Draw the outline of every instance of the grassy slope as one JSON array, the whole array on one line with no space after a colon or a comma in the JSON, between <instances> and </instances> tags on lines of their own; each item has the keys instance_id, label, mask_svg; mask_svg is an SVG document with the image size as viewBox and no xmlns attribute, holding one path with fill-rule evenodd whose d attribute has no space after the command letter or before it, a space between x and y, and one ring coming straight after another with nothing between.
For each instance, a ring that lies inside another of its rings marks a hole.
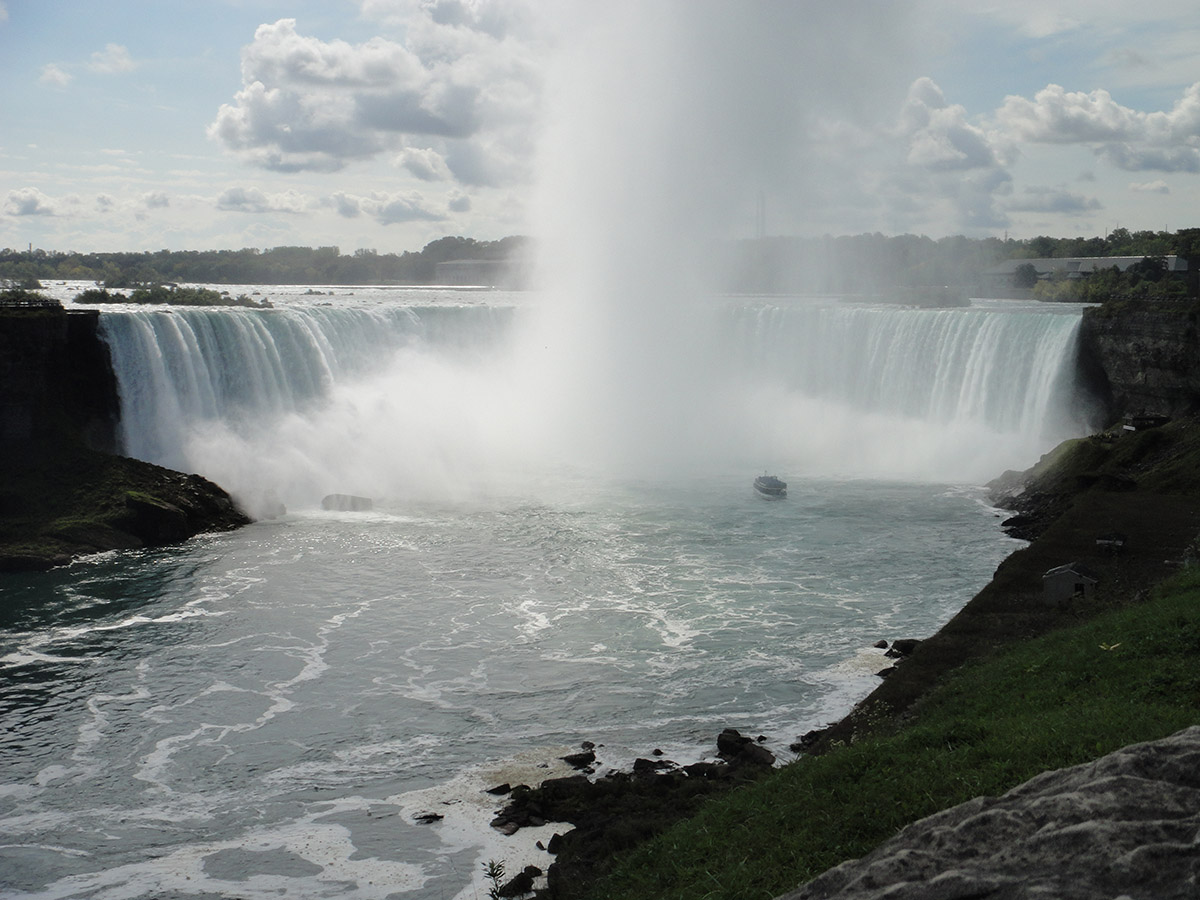
<instances>
[{"instance_id":1,"label":"grassy slope","mask_svg":"<svg viewBox=\"0 0 1200 900\"><path fill-rule=\"evenodd\" d=\"M1038 773L1090 760L1127 744L1158 738L1200 721L1200 571L1188 569L1148 592L1196 534L1196 512L1200 507L1200 425L1177 422L1168 428L1112 443L1087 439L1062 446L1033 473L1039 491L1063 494L1057 518L1041 538L1001 567L994 582L950 624L903 685L900 675L921 657L919 653L881 686L882 700L863 704L852 727L822 756L806 757L761 781L710 803L700 813L623 858L586 896L597 898L770 898L789 890L842 861L861 856L914 820L976 796L999 794ZM1130 536L1131 555L1106 562L1106 587L1096 599L1060 610L1035 608L1041 573L1050 565L1095 553L1094 537L1116 524Z\"/></svg>"},{"instance_id":2,"label":"grassy slope","mask_svg":"<svg viewBox=\"0 0 1200 900\"><path fill-rule=\"evenodd\" d=\"M1042 771L1080 763L1132 743L1162 737L1200 721L1200 571L1191 569L1163 585L1150 601L1110 611L1090 621L1012 647L992 658L960 668L927 698L917 719L894 735L863 738L818 757L803 758L766 779L723 798L621 861L589 896L609 898L770 898L785 892L842 861L863 855L912 821L979 795L997 795Z\"/></svg>"}]
</instances>

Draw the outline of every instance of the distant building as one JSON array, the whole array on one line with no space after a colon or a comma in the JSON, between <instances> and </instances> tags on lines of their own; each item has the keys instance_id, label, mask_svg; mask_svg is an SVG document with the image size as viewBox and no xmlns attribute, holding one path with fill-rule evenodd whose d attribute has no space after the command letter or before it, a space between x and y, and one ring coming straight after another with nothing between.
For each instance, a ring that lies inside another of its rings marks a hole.
<instances>
[{"instance_id":1,"label":"distant building","mask_svg":"<svg viewBox=\"0 0 1200 900\"><path fill-rule=\"evenodd\" d=\"M1013 288L1014 276L1018 268L1027 265L1033 265L1039 280L1048 280L1057 276L1073 279L1083 278L1097 271L1114 267L1124 272L1131 266L1142 261L1146 256L1112 256L1100 257L1031 258L1006 260L981 273L980 284L981 295L989 297L1028 297L1029 291ZM1187 272L1187 260L1175 255L1164 256L1167 273L1184 277Z\"/></svg>"},{"instance_id":2,"label":"distant building","mask_svg":"<svg viewBox=\"0 0 1200 900\"><path fill-rule=\"evenodd\" d=\"M1043 599L1048 604L1059 604L1078 596L1085 598L1091 597L1100 576L1078 563L1069 563L1049 570L1043 576Z\"/></svg>"}]
</instances>

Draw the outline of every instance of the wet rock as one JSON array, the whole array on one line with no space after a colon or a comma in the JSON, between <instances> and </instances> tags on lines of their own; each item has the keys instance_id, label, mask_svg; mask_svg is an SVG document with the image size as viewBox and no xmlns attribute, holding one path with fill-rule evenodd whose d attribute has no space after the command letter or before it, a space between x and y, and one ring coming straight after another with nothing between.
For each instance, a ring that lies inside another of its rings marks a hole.
<instances>
[{"instance_id":1,"label":"wet rock","mask_svg":"<svg viewBox=\"0 0 1200 900\"><path fill-rule=\"evenodd\" d=\"M789 748L793 753L799 753L805 751L817 743L821 737L825 734L826 729L813 729L800 736L798 740L790 745Z\"/></svg>"},{"instance_id":2,"label":"wet rock","mask_svg":"<svg viewBox=\"0 0 1200 900\"><path fill-rule=\"evenodd\" d=\"M921 643L920 639L899 639L892 642L891 648L885 653L885 657L901 659L910 656Z\"/></svg>"},{"instance_id":3,"label":"wet rock","mask_svg":"<svg viewBox=\"0 0 1200 900\"><path fill-rule=\"evenodd\" d=\"M717 736L717 745L718 755L725 759L731 759L741 753L744 747L752 743L750 738L742 735L736 729L726 728Z\"/></svg>"},{"instance_id":4,"label":"wet rock","mask_svg":"<svg viewBox=\"0 0 1200 900\"><path fill-rule=\"evenodd\" d=\"M670 760L660 759L653 760L644 758L636 758L633 764L633 774L638 777L647 776L652 776L661 771L670 770L676 768L676 764Z\"/></svg>"},{"instance_id":5,"label":"wet rock","mask_svg":"<svg viewBox=\"0 0 1200 900\"><path fill-rule=\"evenodd\" d=\"M535 878L543 874L541 869L532 865L527 867L499 888L497 892L500 897L519 897L532 892Z\"/></svg>"},{"instance_id":6,"label":"wet rock","mask_svg":"<svg viewBox=\"0 0 1200 900\"><path fill-rule=\"evenodd\" d=\"M414 815L414 821L420 824L432 824L441 820L445 817L439 813L426 812Z\"/></svg>"},{"instance_id":7,"label":"wet rock","mask_svg":"<svg viewBox=\"0 0 1200 900\"><path fill-rule=\"evenodd\" d=\"M485 789L486 793L499 796L508 794L512 791L512 787L508 782L489 788Z\"/></svg>"},{"instance_id":8,"label":"wet rock","mask_svg":"<svg viewBox=\"0 0 1200 900\"><path fill-rule=\"evenodd\" d=\"M582 769L586 768L596 761L596 756L593 750L588 749L581 752L567 755L559 758L575 769Z\"/></svg>"}]
</instances>

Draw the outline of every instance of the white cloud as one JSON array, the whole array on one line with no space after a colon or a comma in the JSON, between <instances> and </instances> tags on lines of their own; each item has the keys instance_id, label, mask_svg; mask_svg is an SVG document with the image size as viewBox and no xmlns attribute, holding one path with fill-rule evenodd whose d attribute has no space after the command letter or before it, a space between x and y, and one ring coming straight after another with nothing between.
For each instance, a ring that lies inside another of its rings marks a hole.
<instances>
[{"instance_id":1,"label":"white cloud","mask_svg":"<svg viewBox=\"0 0 1200 900\"><path fill-rule=\"evenodd\" d=\"M1130 183L1128 187L1131 192L1148 193L1169 194L1170 190L1165 181L1160 179L1142 183Z\"/></svg>"},{"instance_id":2,"label":"white cloud","mask_svg":"<svg viewBox=\"0 0 1200 900\"><path fill-rule=\"evenodd\" d=\"M148 209L164 208L169 207L170 203L168 195L162 191L151 191L143 194L140 199L142 204Z\"/></svg>"},{"instance_id":3,"label":"white cloud","mask_svg":"<svg viewBox=\"0 0 1200 900\"><path fill-rule=\"evenodd\" d=\"M1088 93L1067 91L1059 85L1048 85L1031 99L1010 95L996 114L997 122L1016 139L1030 143L1091 145L1100 156L1119 168L1131 171L1154 170L1200 172L1200 81L1191 85L1169 111L1142 112L1117 103L1107 91L1100 89Z\"/></svg>"},{"instance_id":4,"label":"white cloud","mask_svg":"<svg viewBox=\"0 0 1200 900\"><path fill-rule=\"evenodd\" d=\"M222 192L216 201L217 208L221 210L261 214L266 213L300 213L306 210L310 204L307 198L293 190L270 194L265 193L257 188L231 187Z\"/></svg>"},{"instance_id":5,"label":"white cloud","mask_svg":"<svg viewBox=\"0 0 1200 900\"><path fill-rule=\"evenodd\" d=\"M73 76L56 64L51 63L42 67L39 77L39 82L46 85L59 88L66 88L70 83Z\"/></svg>"},{"instance_id":6,"label":"white cloud","mask_svg":"<svg viewBox=\"0 0 1200 900\"><path fill-rule=\"evenodd\" d=\"M380 18L406 11L417 16L406 23L404 44L379 36L358 45L303 36L291 18L260 26L242 58L242 89L219 109L208 136L253 164L280 171L333 171L392 151L395 163L423 180L457 179L466 184L523 182L529 179L530 130L537 111L540 75L529 46L508 36L508 18L488 12L489 3L405 3L369 4Z\"/></svg>"},{"instance_id":7,"label":"white cloud","mask_svg":"<svg viewBox=\"0 0 1200 900\"><path fill-rule=\"evenodd\" d=\"M0 2L0 24L5 23L8 19L8 12L6 4L4 2Z\"/></svg>"},{"instance_id":8,"label":"white cloud","mask_svg":"<svg viewBox=\"0 0 1200 900\"><path fill-rule=\"evenodd\" d=\"M92 71L104 74L117 74L132 71L136 66L126 47L114 43L110 43L101 51L94 52L91 56L89 67Z\"/></svg>"},{"instance_id":9,"label":"white cloud","mask_svg":"<svg viewBox=\"0 0 1200 900\"><path fill-rule=\"evenodd\" d=\"M1038 143L1084 143L1123 140L1137 132L1139 119L1145 115L1116 103L1106 90L1096 90L1089 93L1067 91L1059 85L1051 84L1037 93L1032 101L1023 97L1009 95L996 114L1000 124L1020 140Z\"/></svg>"},{"instance_id":10,"label":"white cloud","mask_svg":"<svg viewBox=\"0 0 1200 900\"><path fill-rule=\"evenodd\" d=\"M360 199L361 208L382 224L386 225L417 221L439 221L445 218L442 214L430 209L424 198L416 192L390 194L382 192L375 192L369 197Z\"/></svg>"},{"instance_id":11,"label":"white cloud","mask_svg":"<svg viewBox=\"0 0 1200 900\"><path fill-rule=\"evenodd\" d=\"M897 230L908 230L927 222L972 231L1001 228L1008 224L1007 215L997 200L1011 192L1012 178L1006 167L1012 151L1001 135L990 133L978 124L971 122L963 106L949 103L940 87L931 79L923 76L912 83L893 126L876 138L883 146L894 145L901 156L868 177L865 189L883 205L879 213ZM843 135L836 144L844 148L854 143Z\"/></svg>"},{"instance_id":12,"label":"white cloud","mask_svg":"<svg viewBox=\"0 0 1200 900\"><path fill-rule=\"evenodd\" d=\"M5 213L14 216L30 216L37 215L52 216L57 214L55 205L51 199L33 186L9 191L4 206Z\"/></svg>"},{"instance_id":13,"label":"white cloud","mask_svg":"<svg viewBox=\"0 0 1200 900\"><path fill-rule=\"evenodd\" d=\"M396 163L422 181L440 181L449 180L452 176L445 160L442 155L431 149L406 148L396 157Z\"/></svg>"},{"instance_id":14,"label":"white cloud","mask_svg":"<svg viewBox=\"0 0 1200 900\"><path fill-rule=\"evenodd\" d=\"M419 221L443 221L446 215L436 210L419 192L373 192L367 196L360 196L338 191L321 200L321 206L332 207L341 217L356 218L365 213L381 224L387 225Z\"/></svg>"},{"instance_id":15,"label":"white cloud","mask_svg":"<svg viewBox=\"0 0 1200 900\"><path fill-rule=\"evenodd\" d=\"M961 170L994 168L998 163L998 157L985 132L979 127L968 122L965 108L960 105L949 105L939 87L930 78L919 78L911 87L900 117L901 129L909 143L908 162L913 165L942 170Z\"/></svg>"}]
</instances>

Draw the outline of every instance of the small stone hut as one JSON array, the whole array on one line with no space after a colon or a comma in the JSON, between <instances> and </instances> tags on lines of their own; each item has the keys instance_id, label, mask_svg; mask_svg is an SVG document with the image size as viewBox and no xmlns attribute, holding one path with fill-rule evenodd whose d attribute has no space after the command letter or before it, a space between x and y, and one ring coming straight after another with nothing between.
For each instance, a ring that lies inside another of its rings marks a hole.
<instances>
[{"instance_id":1,"label":"small stone hut","mask_svg":"<svg viewBox=\"0 0 1200 900\"><path fill-rule=\"evenodd\" d=\"M1050 605L1064 602L1076 596L1091 597L1100 577L1085 566L1073 562L1050 569L1043 576L1043 600Z\"/></svg>"}]
</instances>

